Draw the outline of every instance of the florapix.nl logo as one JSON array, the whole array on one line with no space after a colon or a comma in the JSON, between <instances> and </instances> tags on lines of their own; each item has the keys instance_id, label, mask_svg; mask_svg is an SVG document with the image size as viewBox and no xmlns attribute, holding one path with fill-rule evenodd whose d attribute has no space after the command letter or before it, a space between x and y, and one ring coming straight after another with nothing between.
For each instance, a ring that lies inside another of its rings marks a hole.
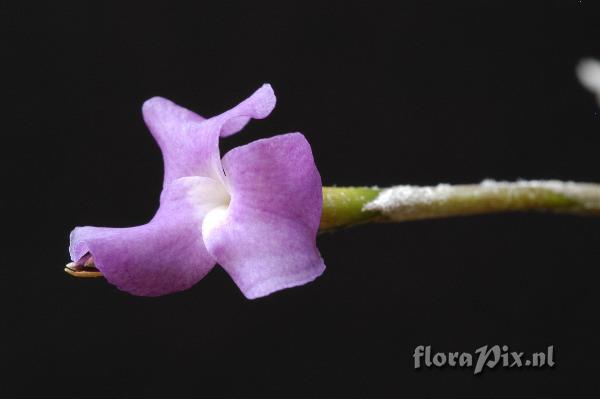
<instances>
[{"instance_id":1,"label":"florapix.nl logo","mask_svg":"<svg viewBox=\"0 0 600 399\"><path fill-rule=\"evenodd\" d=\"M420 345L415 348L413 356L415 369L428 368L456 367L461 368L473 368L473 374L479 374L486 368L492 369L498 366L506 368L534 368L555 367L554 350L553 345L547 347L545 351L528 353L510 350L509 346L505 345L482 346L474 350L474 352L432 352L431 346Z\"/></svg>"}]
</instances>

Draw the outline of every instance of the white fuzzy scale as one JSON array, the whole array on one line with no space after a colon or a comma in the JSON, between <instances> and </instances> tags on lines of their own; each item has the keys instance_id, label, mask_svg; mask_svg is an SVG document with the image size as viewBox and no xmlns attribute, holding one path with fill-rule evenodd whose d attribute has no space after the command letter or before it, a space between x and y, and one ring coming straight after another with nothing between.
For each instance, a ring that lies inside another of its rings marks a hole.
<instances>
[{"instance_id":1,"label":"white fuzzy scale","mask_svg":"<svg viewBox=\"0 0 600 399\"><path fill-rule=\"evenodd\" d=\"M435 186L425 187L406 185L395 186L384 190L373 200L364 205L363 210L368 211L379 211L385 214L390 215L399 210L406 210L418 206L435 203L441 203L458 194L467 186L455 186L447 184L440 184ZM481 194L491 194L501 191L505 194L507 190L514 190L516 196L518 192L522 195L525 189L544 189L570 198L576 201L586 208L600 208L600 197L597 185L553 180L522 180L515 182L496 181L487 179L477 185L468 186Z\"/></svg>"}]
</instances>

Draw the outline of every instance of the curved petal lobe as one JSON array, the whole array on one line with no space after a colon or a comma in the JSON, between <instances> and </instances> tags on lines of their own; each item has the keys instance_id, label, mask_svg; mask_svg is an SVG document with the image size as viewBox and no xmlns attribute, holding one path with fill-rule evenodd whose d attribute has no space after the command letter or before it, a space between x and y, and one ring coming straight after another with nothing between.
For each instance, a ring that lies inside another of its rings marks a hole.
<instances>
[{"instance_id":1,"label":"curved petal lobe","mask_svg":"<svg viewBox=\"0 0 600 399\"><path fill-rule=\"evenodd\" d=\"M221 188L221 184L211 179L200 177L189 177L176 180L164 190L161 196L161 205L154 218L148 223L141 226L125 228L77 227L71 234L70 253L73 261L77 261L89 253L93 256L95 265L109 281L120 289L136 295L157 296L188 289L208 273L215 264L215 260L208 253L203 242L201 230L201 223L204 216L211 208L226 201L226 196Z\"/></svg>"},{"instance_id":2,"label":"curved petal lobe","mask_svg":"<svg viewBox=\"0 0 600 399\"><path fill-rule=\"evenodd\" d=\"M206 247L221 266L229 273L246 297L251 299L267 295L275 291L307 283L323 273L325 266L316 246L316 238L322 207L322 189L320 176L315 165L310 147L304 136L298 133L292 133L258 141L233 149L224 156L222 162L227 178L231 196L229 208L213 212L205 218L202 229Z\"/></svg>"},{"instance_id":3,"label":"curved petal lobe","mask_svg":"<svg viewBox=\"0 0 600 399\"><path fill-rule=\"evenodd\" d=\"M159 145L163 155L165 171L164 180L165 186L175 179L186 176L203 176L221 180L223 176L218 143L219 137L231 135L240 131L251 118L262 119L269 115L275 105L276 100L271 85L265 84L247 99L242 102L232 109L212 118L206 119L166 99L159 97L151 98L144 103L142 110L145 122Z\"/></svg>"}]
</instances>

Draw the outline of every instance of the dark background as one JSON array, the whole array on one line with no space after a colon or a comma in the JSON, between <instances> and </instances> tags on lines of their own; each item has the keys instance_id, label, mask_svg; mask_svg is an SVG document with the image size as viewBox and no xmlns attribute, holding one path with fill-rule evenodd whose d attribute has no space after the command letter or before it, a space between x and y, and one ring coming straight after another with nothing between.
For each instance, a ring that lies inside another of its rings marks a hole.
<instances>
[{"instance_id":1,"label":"dark background","mask_svg":"<svg viewBox=\"0 0 600 399\"><path fill-rule=\"evenodd\" d=\"M0 5L3 73L2 175L3 249L1 253L0 397L20 397L36 388L66 397L99 394L109 397L143 396L324 398L371 397L593 397L599 390L598 268L600 264L600 220L552 215L500 215L388 225L371 225L319 236L318 245L329 269L316 282L253 301L246 300L224 271L218 267L190 291L155 299L130 296L101 280L77 280L61 272L68 259L68 234L75 225L131 226L146 222L156 210L163 177L160 152L143 124L140 109L143 100L159 94L209 117L228 109L266 82L273 84L279 103L269 119L251 122L242 134L222 142L222 152L258 138L301 130L310 142L325 185L342 185L467 183L485 179L552 178L599 182L600 109L575 79L574 65L583 56L600 56L600 10L590 0L575 1L483 2L365 2L229 2L88 4L84 3ZM413 348L429 344L437 351L473 351L481 345L506 344L519 351L540 351L554 344L557 364L553 369L496 369L475 377L470 369L413 369Z\"/></svg>"}]
</instances>

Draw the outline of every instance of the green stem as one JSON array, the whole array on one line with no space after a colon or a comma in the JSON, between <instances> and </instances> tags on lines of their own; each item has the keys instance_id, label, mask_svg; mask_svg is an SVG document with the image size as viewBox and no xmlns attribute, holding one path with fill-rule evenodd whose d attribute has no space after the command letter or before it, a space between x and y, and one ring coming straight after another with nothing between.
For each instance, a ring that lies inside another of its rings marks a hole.
<instances>
[{"instance_id":1,"label":"green stem","mask_svg":"<svg viewBox=\"0 0 600 399\"><path fill-rule=\"evenodd\" d=\"M386 189L363 187L323 187L323 210L320 229L325 231L371 221L384 222L397 222L435 218L504 212L535 211L600 216L600 184L547 181L496 182L487 180L480 184L458 185L442 185L425 187L411 186L397 186Z\"/></svg>"},{"instance_id":2,"label":"green stem","mask_svg":"<svg viewBox=\"0 0 600 399\"><path fill-rule=\"evenodd\" d=\"M363 207L378 196L381 190L377 188L361 187L323 187L323 208L320 225L320 231L328 231L347 226L368 222L381 215L379 211L364 211Z\"/></svg>"}]
</instances>

